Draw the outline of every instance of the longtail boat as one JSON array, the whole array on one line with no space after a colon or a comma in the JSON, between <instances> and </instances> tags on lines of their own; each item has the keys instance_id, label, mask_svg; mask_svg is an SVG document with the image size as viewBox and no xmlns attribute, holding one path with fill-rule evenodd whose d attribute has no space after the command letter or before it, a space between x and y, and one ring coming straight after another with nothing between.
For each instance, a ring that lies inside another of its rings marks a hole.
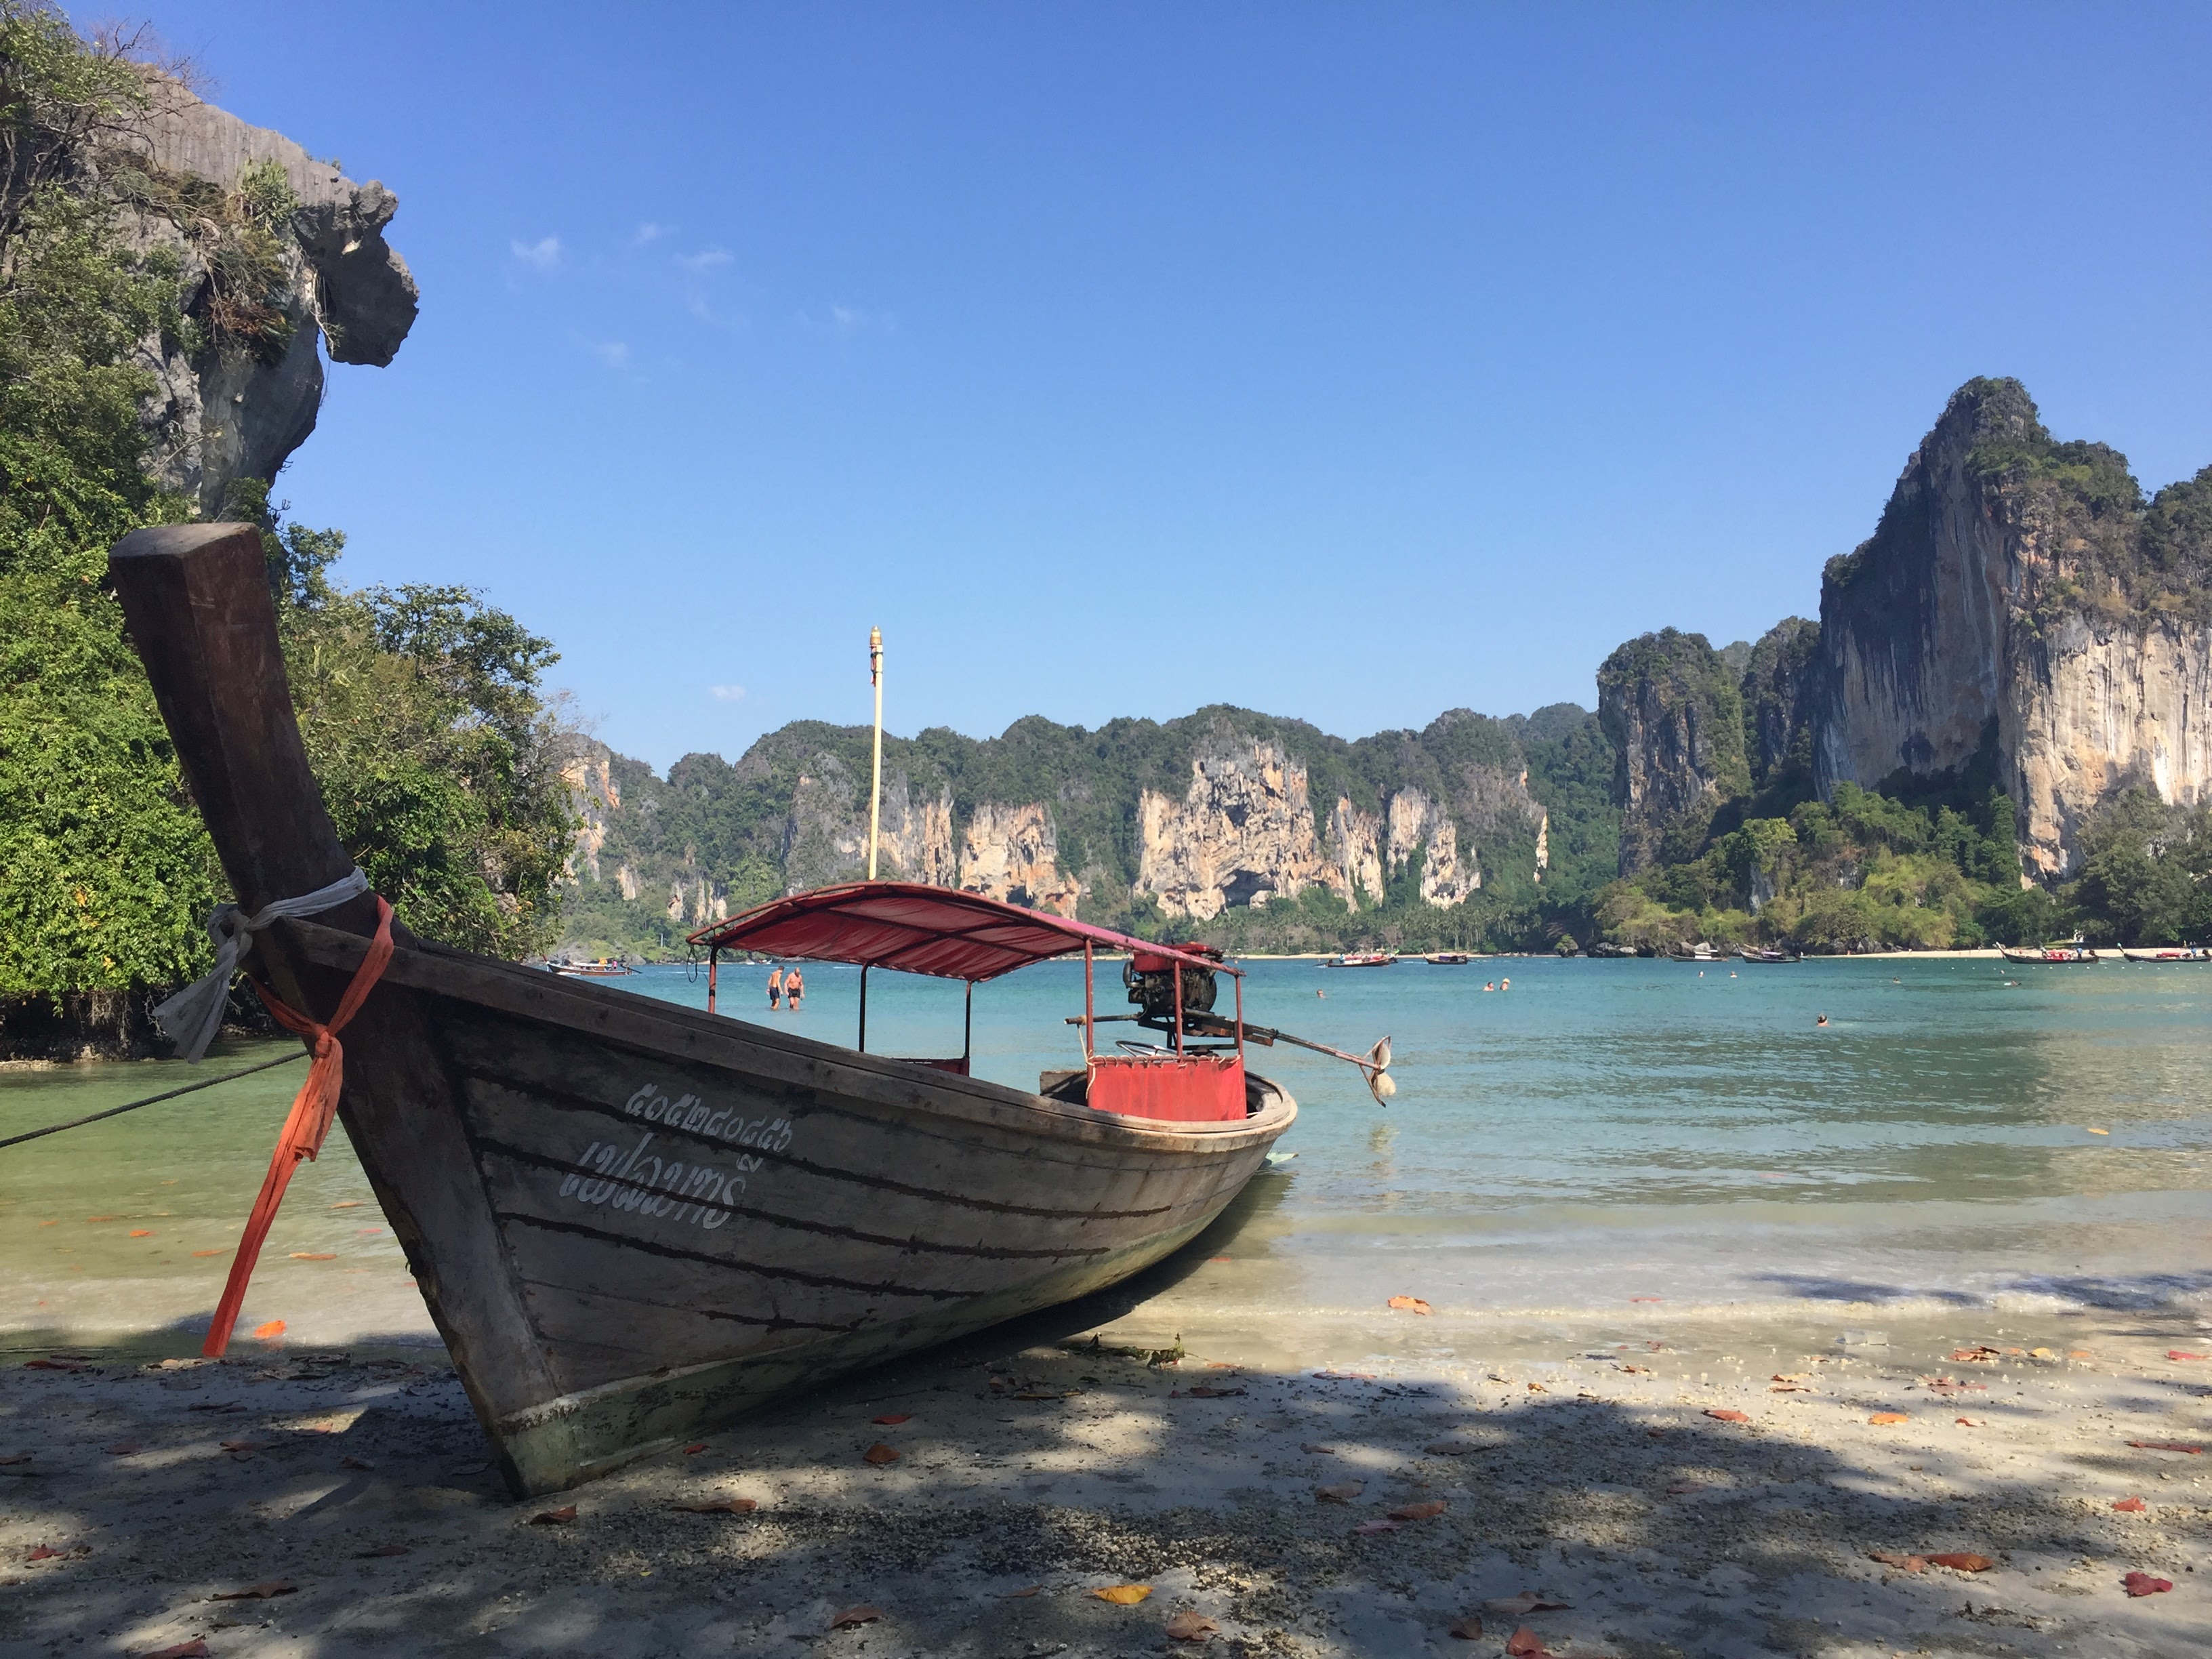
<instances>
[{"instance_id":1,"label":"longtail boat","mask_svg":"<svg viewBox=\"0 0 2212 1659\"><path fill-rule=\"evenodd\" d=\"M2037 946L1998 946L2000 954L2005 961L2024 965L2079 965L2095 964L2100 959L2098 953L2078 939Z\"/></svg>"},{"instance_id":2,"label":"longtail boat","mask_svg":"<svg viewBox=\"0 0 2212 1659\"><path fill-rule=\"evenodd\" d=\"M331 828L295 722L258 533L248 526L199 525L136 531L112 550L110 570L184 772L239 902L212 983L217 1007L239 950L255 987L319 1054L247 1230L255 1248L295 1163L321 1145L312 1088L322 1078L512 1489L524 1496L567 1487L828 1377L1109 1285L1172 1252L1222 1213L1297 1115L1287 1091L1245 1070L1241 978L1218 958L951 890L869 881L777 902L717 928L729 945L962 979L973 986L1034 962L1082 951L1086 966L1082 1064L1031 1093L972 1077L967 1058L911 1060L825 1042L419 940L366 887ZM1128 1042L1099 1054L1091 969L1100 950L1133 952L1132 995L1165 1042ZM1190 1042L1185 1003L1207 1003L1220 974L1237 988L1237 1018L1199 1021L1233 1041ZM244 1249L209 1338L219 1348L252 1266ZM1364 1069L1382 1097L1388 1040Z\"/></svg>"},{"instance_id":3,"label":"longtail boat","mask_svg":"<svg viewBox=\"0 0 2212 1659\"><path fill-rule=\"evenodd\" d=\"M2126 962L2142 963L2202 963L2212 959L2212 953L2201 945L2138 948L2121 947L2121 955Z\"/></svg>"}]
</instances>

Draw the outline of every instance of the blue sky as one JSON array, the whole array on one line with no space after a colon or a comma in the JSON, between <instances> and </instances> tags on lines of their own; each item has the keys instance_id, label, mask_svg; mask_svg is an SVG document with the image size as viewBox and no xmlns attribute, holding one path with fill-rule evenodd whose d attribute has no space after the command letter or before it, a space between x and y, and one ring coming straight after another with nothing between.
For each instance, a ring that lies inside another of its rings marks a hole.
<instances>
[{"instance_id":1,"label":"blue sky","mask_svg":"<svg viewBox=\"0 0 2212 1659\"><path fill-rule=\"evenodd\" d=\"M483 5L179 0L149 16L211 78L213 100L397 191L392 236L422 286L422 319L390 369L336 369L319 429L278 483L301 520L348 530L347 580L471 583L558 644L556 678L615 747L662 765L694 749L729 755L787 719L866 720L867 627L888 636L888 725L991 733L1030 712L1086 725L1234 701L1355 737L1465 705L1498 714L1594 695L1595 666L1624 637L1671 623L1725 642L1816 606L1820 564L1866 536L1906 455L1962 380L2017 374L2058 434L2113 442L2152 488L2212 463L2211 8L2145 6Z\"/></svg>"}]
</instances>

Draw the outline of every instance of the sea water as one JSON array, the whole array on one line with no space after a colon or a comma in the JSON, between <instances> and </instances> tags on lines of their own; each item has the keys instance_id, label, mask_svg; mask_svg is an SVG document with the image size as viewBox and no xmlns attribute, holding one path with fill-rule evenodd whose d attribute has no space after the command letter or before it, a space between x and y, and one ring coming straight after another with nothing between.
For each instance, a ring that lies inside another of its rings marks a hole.
<instances>
[{"instance_id":1,"label":"sea water","mask_svg":"<svg viewBox=\"0 0 2212 1659\"><path fill-rule=\"evenodd\" d=\"M2018 968L1982 958L1838 959L1784 965L1480 957L1468 965L1331 969L1309 960L1247 962L1246 1018L1358 1053L1390 1036L1398 1094L1378 1105L1352 1066L1289 1046L1251 1049L1248 1063L1296 1095L1299 1119L1224 1224L1107 1310L1119 1328L1292 1358L1425 1350L1616 1316L1874 1322L1953 1310L1995 1315L2212 1304L2211 966ZM0 1152L0 1319L27 1340L203 1327L301 1070L293 1066ZM240 1328L281 1318L296 1340L427 1340L429 1322L367 1183L337 1130L318 1163L302 1167L266 1247ZM976 1075L1032 1090L1041 1069L1079 1064L1080 963L1039 965L975 989L972 1040ZM199 1069L167 1062L0 1072L0 1136L285 1051L253 1043L218 1051ZM879 972L870 975L868 1048L889 1054L950 1056L963 1050L963 987ZM723 965L720 1012L837 1044L857 1036L859 971L814 963L800 1011L769 1011L765 966ZM703 1007L704 975L660 966L611 983L633 994ZM1098 1012L1126 1012L1116 964L1101 964ZM1389 1296L1417 1296L1436 1310L1426 1322L1385 1314ZM1100 1044L1153 1034L1109 1024Z\"/></svg>"}]
</instances>

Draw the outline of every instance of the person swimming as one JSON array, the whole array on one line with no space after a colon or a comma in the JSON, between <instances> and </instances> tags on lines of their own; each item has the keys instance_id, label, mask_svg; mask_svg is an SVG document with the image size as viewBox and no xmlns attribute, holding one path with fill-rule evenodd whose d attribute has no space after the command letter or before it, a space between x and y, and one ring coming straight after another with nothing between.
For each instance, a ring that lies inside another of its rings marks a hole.
<instances>
[{"instance_id":1,"label":"person swimming","mask_svg":"<svg viewBox=\"0 0 2212 1659\"><path fill-rule=\"evenodd\" d=\"M767 984L767 992L769 1009L773 1012L778 1009L783 991L783 975L780 965L773 966Z\"/></svg>"},{"instance_id":2,"label":"person swimming","mask_svg":"<svg viewBox=\"0 0 2212 1659\"><path fill-rule=\"evenodd\" d=\"M1816 1027L1826 1027L1830 1023L1828 1018L1825 1013L1820 1013L1816 1019Z\"/></svg>"}]
</instances>

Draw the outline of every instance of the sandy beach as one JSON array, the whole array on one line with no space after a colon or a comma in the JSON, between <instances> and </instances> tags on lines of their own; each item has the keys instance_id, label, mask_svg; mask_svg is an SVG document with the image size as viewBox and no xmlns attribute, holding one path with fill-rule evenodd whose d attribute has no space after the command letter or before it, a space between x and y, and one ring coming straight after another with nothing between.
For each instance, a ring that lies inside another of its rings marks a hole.
<instances>
[{"instance_id":1,"label":"sandy beach","mask_svg":"<svg viewBox=\"0 0 2212 1659\"><path fill-rule=\"evenodd\" d=\"M2207 1650L2211 1500L2198 1445L2212 1443L2212 1340L2195 1316L1968 1312L1911 1325L1845 1306L1817 1324L1656 1324L1661 1310L1627 1309L1602 1328L1503 1335L1495 1361L1450 1378L1413 1364L1251 1367L1233 1353L1159 1356L1123 1340L1141 1325L1140 1288L1037 1317L820 1391L560 1497L516 1503L506 1494L442 1352L362 1346L342 1354L267 1348L202 1363L181 1337L9 1353L0 1382L0 1553L9 1609L0 1653L281 1655L805 1653L1024 1659L1176 1651L1279 1655L2071 1655L2179 1656ZM1978 1571L1934 1564L1943 1554L1987 1559ZM2174 1587L2131 1596L2128 1573ZM1382 1314L1410 1334L1428 1315Z\"/></svg>"}]
</instances>

